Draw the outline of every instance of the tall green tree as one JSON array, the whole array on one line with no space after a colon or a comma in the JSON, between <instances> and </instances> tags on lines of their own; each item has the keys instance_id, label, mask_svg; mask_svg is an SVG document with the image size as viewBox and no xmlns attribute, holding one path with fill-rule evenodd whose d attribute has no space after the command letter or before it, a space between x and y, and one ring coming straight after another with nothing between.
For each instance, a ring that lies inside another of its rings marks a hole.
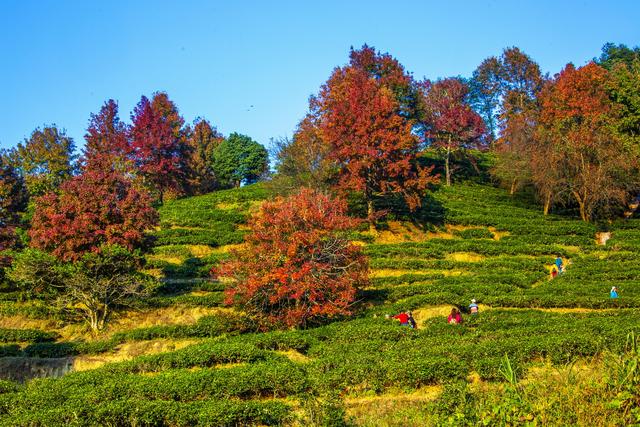
<instances>
[{"instance_id":1,"label":"tall green tree","mask_svg":"<svg viewBox=\"0 0 640 427\"><path fill-rule=\"evenodd\" d=\"M496 138L498 127L498 108L500 104L501 92L501 75L500 77L501 64L497 57L492 56L484 60L473 73L472 77L469 81L469 100L472 107L480 114L484 121L487 129L489 138L491 142Z\"/></svg>"},{"instance_id":2,"label":"tall green tree","mask_svg":"<svg viewBox=\"0 0 640 427\"><path fill-rule=\"evenodd\" d=\"M610 69L608 87L611 99L616 105L619 111L619 119L616 123L615 127L618 134L626 144L630 147L638 154L640 154L640 58L629 64L622 62L616 64Z\"/></svg>"},{"instance_id":3,"label":"tall green tree","mask_svg":"<svg viewBox=\"0 0 640 427\"><path fill-rule=\"evenodd\" d=\"M623 63L629 67L636 61L640 61L640 47L629 48L627 45L623 44L606 43L602 48L602 52L599 58L594 61L606 69L610 70L617 64Z\"/></svg>"},{"instance_id":4,"label":"tall green tree","mask_svg":"<svg viewBox=\"0 0 640 427\"><path fill-rule=\"evenodd\" d=\"M73 175L75 157L74 153L75 147L73 139L67 136L64 130L59 129L54 125L35 129L30 137L5 154L7 162L15 168L25 180L26 186L31 196L37 196L56 189L66 180Z\"/></svg>"},{"instance_id":5,"label":"tall green tree","mask_svg":"<svg viewBox=\"0 0 640 427\"><path fill-rule=\"evenodd\" d=\"M265 147L253 140L248 136L237 133L233 133L215 148L214 155L213 170L218 181L224 186L239 187L241 183L249 184L257 181L259 177L268 170L268 153Z\"/></svg>"}]
</instances>

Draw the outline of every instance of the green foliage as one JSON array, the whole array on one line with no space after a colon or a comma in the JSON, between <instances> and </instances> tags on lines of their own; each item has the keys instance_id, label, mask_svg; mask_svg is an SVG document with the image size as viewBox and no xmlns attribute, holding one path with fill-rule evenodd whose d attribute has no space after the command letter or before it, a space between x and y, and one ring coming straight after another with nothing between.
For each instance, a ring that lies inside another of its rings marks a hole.
<instances>
[{"instance_id":1,"label":"green foliage","mask_svg":"<svg viewBox=\"0 0 640 427\"><path fill-rule=\"evenodd\" d=\"M268 152L262 145L252 140L250 137L236 133L233 133L215 148L213 156L213 170L217 179L222 185L229 186L238 186L243 182L249 184L256 182L261 175L268 170Z\"/></svg>"},{"instance_id":2,"label":"green foliage","mask_svg":"<svg viewBox=\"0 0 640 427\"><path fill-rule=\"evenodd\" d=\"M73 173L74 151L75 147L74 140L53 125L35 129L29 138L6 153L6 159L10 165L17 169L24 178L30 196L38 196L58 188L62 182L71 177Z\"/></svg>"},{"instance_id":3,"label":"green foliage","mask_svg":"<svg viewBox=\"0 0 640 427\"><path fill-rule=\"evenodd\" d=\"M375 276L360 296L363 302L357 318L316 328L258 333L243 317L223 314L203 317L193 325L166 325L122 331L103 341L58 342L29 340L23 349L9 341L0 348L0 356L62 357L109 352L125 342L161 339L195 339L199 342L178 350L105 365L92 371L71 374L62 378L31 381L23 387L0 384L0 425L60 425L66 423L161 425L282 425L293 420L293 408L302 424L341 425L349 420L339 395L346 393L373 395L389 391L410 391L426 386L443 385L443 393L432 403L423 404L418 422L446 425L510 424L575 425L581 419L569 409L582 398L594 408L601 408L601 417L619 425L637 422L636 352L627 335L640 327L635 312L640 305L640 287L636 284L640 268L640 224L638 219L610 224L612 236L606 246L595 246L593 225L556 216L544 217L523 198L511 198L502 190L468 183L437 191L432 197L442 205L445 221L473 227L453 234L453 238L366 246L370 267L398 273ZM217 252L202 256L190 245L173 244L154 247L147 267L162 268L167 278L156 294L137 303L141 309L179 305L213 307L222 304L224 283L195 279L225 255ZM269 197L259 185L168 202L160 211L164 227L208 227L212 224L242 225L250 202ZM606 382L582 383L577 391L527 377L528 367L544 359L560 372L576 360L606 353ZM47 316L46 306L38 302L20 303L20 293L6 293L0 302L0 313L31 313L36 317ZM464 324L451 326L444 317L423 317L420 310L435 305L456 305L463 309ZM402 328L383 316L412 308L420 323L417 329ZM559 254L566 261L567 271L550 281L548 268ZM474 297L482 307L478 316L466 315L465 309ZM486 381L480 389L466 383L470 372ZM612 303L607 292L614 283L620 290L620 299ZM169 263L161 258L176 258L181 264ZM576 312L550 311L554 309L582 309ZM189 244L204 244L196 236ZM204 289L207 293L192 295L191 291Z\"/></svg>"},{"instance_id":4,"label":"green foliage","mask_svg":"<svg viewBox=\"0 0 640 427\"><path fill-rule=\"evenodd\" d=\"M57 339L57 334L50 332L46 332L38 330L12 329L4 328L0 328L0 342L4 343L15 342L36 342L51 341Z\"/></svg>"},{"instance_id":5,"label":"green foliage","mask_svg":"<svg viewBox=\"0 0 640 427\"><path fill-rule=\"evenodd\" d=\"M464 239L490 239L494 238L494 234L486 228L471 228L473 229L458 230L454 230L453 234Z\"/></svg>"}]
</instances>

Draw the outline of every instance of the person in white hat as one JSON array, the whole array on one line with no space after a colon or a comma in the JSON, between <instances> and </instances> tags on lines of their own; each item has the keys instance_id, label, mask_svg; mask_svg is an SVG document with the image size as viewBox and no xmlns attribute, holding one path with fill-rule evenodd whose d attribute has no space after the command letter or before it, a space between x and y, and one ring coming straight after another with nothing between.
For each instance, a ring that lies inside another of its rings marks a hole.
<instances>
[{"instance_id":1,"label":"person in white hat","mask_svg":"<svg viewBox=\"0 0 640 427\"><path fill-rule=\"evenodd\" d=\"M479 306L477 304L475 299L472 299L471 303L469 306L470 313L473 315L477 315L479 310Z\"/></svg>"}]
</instances>

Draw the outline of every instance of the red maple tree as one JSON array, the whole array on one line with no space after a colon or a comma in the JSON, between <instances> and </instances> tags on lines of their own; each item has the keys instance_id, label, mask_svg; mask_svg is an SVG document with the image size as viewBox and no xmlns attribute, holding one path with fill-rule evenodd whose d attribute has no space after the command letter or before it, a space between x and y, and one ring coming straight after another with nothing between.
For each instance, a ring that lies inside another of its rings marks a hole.
<instances>
[{"instance_id":1,"label":"red maple tree","mask_svg":"<svg viewBox=\"0 0 640 427\"><path fill-rule=\"evenodd\" d=\"M158 196L162 203L167 190L180 191L184 178L183 147L180 136L176 130L176 119L170 111L165 111L167 106L161 103L154 109L151 102L144 96L135 108L132 117L133 126L131 130L131 154L137 169L142 176L144 181Z\"/></svg>"},{"instance_id":2,"label":"red maple tree","mask_svg":"<svg viewBox=\"0 0 640 427\"><path fill-rule=\"evenodd\" d=\"M356 225L358 221L346 216L347 207L345 201L334 199L323 193L303 188L299 193L286 198L279 197L274 201L264 203L257 214L250 220L250 232L247 236L244 249L235 252L232 260L222 263L213 274L233 279L226 291L226 304L236 304L251 315L264 327L273 326L303 326L339 316L350 314L357 288L367 283L367 261L359 246L352 244L343 233Z\"/></svg>"},{"instance_id":3,"label":"red maple tree","mask_svg":"<svg viewBox=\"0 0 640 427\"><path fill-rule=\"evenodd\" d=\"M425 94L425 112L426 138L431 141L431 145L444 150L445 154L445 168L446 186L451 185L451 177L450 158L452 153L462 149L483 148L485 144L486 129L482 117L472 109L465 100L469 92L469 87L457 78L448 78L432 83L428 81L424 82Z\"/></svg>"},{"instance_id":4,"label":"red maple tree","mask_svg":"<svg viewBox=\"0 0 640 427\"><path fill-rule=\"evenodd\" d=\"M312 99L312 110L317 110L321 135L331 149L329 156L339 167L337 188L343 192L358 191L363 193L367 203L369 224L372 228L376 217L373 198L392 193L401 193L412 210L420 206L424 192L429 184L436 182L438 178L431 174L432 169L419 166L417 160L421 144L413 131L416 121L403 113L402 105L393 89L384 84L384 79L379 79L354 64L341 68L336 68L328 81L322 88L318 97Z\"/></svg>"},{"instance_id":5,"label":"red maple tree","mask_svg":"<svg viewBox=\"0 0 640 427\"><path fill-rule=\"evenodd\" d=\"M110 98L102 107L98 114L91 114L85 138L86 143L84 148L82 161L83 165L83 169L89 168L102 167L114 163L123 164L129 151L128 126L120 120L118 113L118 104Z\"/></svg>"},{"instance_id":6,"label":"red maple tree","mask_svg":"<svg viewBox=\"0 0 640 427\"><path fill-rule=\"evenodd\" d=\"M111 169L100 168L88 170L64 183L58 193L48 193L36 199L32 225L29 233L33 247L45 250L66 261L77 260L85 253L98 251L104 243L121 245L131 250L143 245L145 238L144 231L158 224L158 216L147 193L135 187L131 179L121 172Z\"/></svg>"}]
</instances>

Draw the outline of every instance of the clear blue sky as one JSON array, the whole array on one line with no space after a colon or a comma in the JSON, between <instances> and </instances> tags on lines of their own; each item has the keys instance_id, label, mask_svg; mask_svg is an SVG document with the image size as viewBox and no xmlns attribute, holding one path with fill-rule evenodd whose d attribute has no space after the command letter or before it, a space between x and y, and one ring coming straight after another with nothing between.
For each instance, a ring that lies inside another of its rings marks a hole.
<instances>
[{"instance_id":1,"label":"clear blue sky","mask_svg":"<svg viewBox=\"0 0 640 427\"><path fill-rule=\"evenodd\" d=\"M122 117L126 120L141 95L166 90L188 122L199 116L207 118L226 135L237 130L267 145L269 138L290 135L307 108L307 100L329 76L333 67L346 63L349 47L366 43L397 57L418 79L470 74L485 57L498 54L505 46L518 46L538 61L544 71L555 73L568 61L580 66L598 54L604 42L640 45L640 1L515 1L365 1L280 2L274 1L133 1L0 0L0 147L7 148L23 140L35 127L51 123L64 127L80 147L90 112L96 112L109 97L118 101Z\"/></svg>"}]
</instances>

